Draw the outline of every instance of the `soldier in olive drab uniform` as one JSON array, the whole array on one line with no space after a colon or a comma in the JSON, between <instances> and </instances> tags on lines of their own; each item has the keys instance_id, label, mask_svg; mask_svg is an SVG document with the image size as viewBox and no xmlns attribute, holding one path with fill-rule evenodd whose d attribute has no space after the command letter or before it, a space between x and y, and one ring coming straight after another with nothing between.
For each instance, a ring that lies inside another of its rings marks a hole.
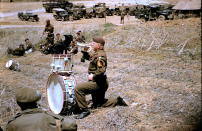
<instances>
[{"instance_id":1,"label":"soldier in olive drab uniform","mask_svg":"<svg viewBox=\"0 0 202 131\"><path fill-rule=\"evenodd\" d=\"M77 129L77 125L74 119L68 118L64 118L58 115L56 115L50 112L45 111L41 110L43 109L37 108L37 102L41 97L40 92L30 88L21 88L16 91L16 99L17 103L20 107L22 111L23 112L19 113L13 118L9 121L6 127L6 131L76 131Z\"/></svg>"},{"instance_id":2,"label":"soldier in olive drab uniform","mask_svg":"<svg viewBox=\"0 0 202 131\"><path fill-rule=\"evenodd\" d=\"M121 13L121 17L120 24L124 24L124 19L125 15L123 11Z\"/></svg>"},{"instance_id":3,"label":"soldier in olive drab uniform","mask_svg":"<svg viewBox=\"0 0 202 131\"><path fill-rule=\"evenodd\" d=\"M34 51L34 47L28 38L25 39L26 50L25 48L25 53L29 53Z\"/></svg>"},{"instance_id":4,"label":"soldier in olive drab uniform","mask_svg":"<svg viewBox=\"0 0 202 131\"><path fill-rule=\"evenodd\" d=\"M23 56L25 53L25 49L23 44L21 44L20 43L19 48L13 49L9 48L7 49L7 53L10 54L17 56Z\"/></svg>"},{"instance_id":5,"label":"soldier in olive drab uniform","mask_svg":"<svg viewBox=\"0 0 202 131\"><path fill-rule=\"evenodd\" d=\"M127 106L127 105L121 97L117 97L116 99L105 99L105 92L107 91L108 87L108 82L106 73L107 65L107 58L106 54L104 50L104 46L105 42L103 38L97 37L98 38L93 38L93 49L95 52L94 54L86 56L86 59L90 61L90 63L88 69L88 74L89 74L88 78L88 82L84 82L79 84L75 87L75 95L76 101L78 105L81 110L81 114L77 117L77 119L81 119L85 117L90 114L87 103L85 99L85 95L90 94L92 95L93 107L93 108L100 107L113 107L117 105L120 105Z\"/></svg>"},{"instance_id":6,"label":"soldier in olive drab uniform","mask_svg":"<svg viewBox=\"0 0 202 131\"><path fill-rule=\"evenodd\" d=\"M85 43L85 38L82 32L80 31L79 31L76 33L75 40L80 43Z\"/></svg>"},{"instance_id":7,"label":"soldier in olive drab uniform","mask_svg":"<svg viewBox=\"0 0 202 131\"><path fill-rule=\"evenodd\" d=\"M42 36L45 34L47 34L46 43L45 41L44 48L41 50L46 54L50 53L54 43L54 27L50 24L50 20L46 20L46 25ZM39 48L42 48L43 44L42 46Z\"/></svg>"},{"instance_id":8,"label":"soldier in olive drab uniform","mask_svg":"<svg viewBox=\"0 0 202 131\"><path fill-rule=\"evenodd\" d=\"M77 43L75 39L74 38L71 42L70 47L70 53L75 54L79 53L78 52L78 48Z\"/></svg>"},{"instance_id":9,"label":"soldier in olive drab uniform","mask_svg":"<svg viewBox=\"0 0 202 131\"><path fill-rule=\"evenodd\" d=\"M62 41L62 39L59 32L58 34L57 32L56 37L54 43L61 43Z\"/></svg>"}]
</instances>

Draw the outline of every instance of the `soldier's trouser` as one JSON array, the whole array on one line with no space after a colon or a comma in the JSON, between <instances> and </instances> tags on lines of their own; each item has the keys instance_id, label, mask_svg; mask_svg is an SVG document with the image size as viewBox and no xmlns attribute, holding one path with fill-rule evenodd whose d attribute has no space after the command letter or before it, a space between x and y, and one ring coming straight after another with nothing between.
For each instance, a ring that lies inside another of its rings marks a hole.
<instances>
[{"instance_id":1,"label":"soldier's trouser","mask_svg":"<svg viewBox=\"0 0 202 131\"><path fill-rule=\"evenodd\" d=\"M105 93L108 87L108 83L99 84L99 86L96 82L90 81L88 82L84 82L77 85L75 89L75 93L76 101L78 105L81 109L87 109L88 107L85 97L85 95L90 94L92 95L93 103L93 105L97 106L108 107L112 107L116 106L117 102L117 99L108 99L110 100L105 99Z\"/></svg>"},{"instance_id":2,"label":"soldier's trouser","mask_svg":"<svg viewBox=\"0 0 202 131\"><path fill-rule=\"evenodd\" d=\"M120 24L124 24L124 18L125 17L121 16L121 20Z\"/></svg>"},{"instance_id":3,"label":"soldier's trouser","mask_svg":"<svg viewBox=\"0 0 202 131\"><path fill-rule=\"evenodd\" d=\"M54 43L54 36L48 36L46 39L46 44L50 44L53 45Z\"/></svg>"}]
</instances>

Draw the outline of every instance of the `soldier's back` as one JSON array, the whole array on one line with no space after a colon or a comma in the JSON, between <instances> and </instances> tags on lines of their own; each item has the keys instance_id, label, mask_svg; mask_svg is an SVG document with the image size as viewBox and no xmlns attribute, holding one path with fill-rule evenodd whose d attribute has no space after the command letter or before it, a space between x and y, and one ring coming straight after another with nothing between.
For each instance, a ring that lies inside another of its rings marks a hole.
<instances>
[{"instance_id":1,"label":"soldier's back","mask_svg":"<svg viewBox=\"0 0 202 131\"><path fill-rule=\"evenodd\" d=\"M29 109L19 114L14 118L10 121L9 122L7 126L6 131L54 131L58 130L56 124L56 120L51 116L45 113L41 110L37 109Z\"/></svg>"}]
</instances>

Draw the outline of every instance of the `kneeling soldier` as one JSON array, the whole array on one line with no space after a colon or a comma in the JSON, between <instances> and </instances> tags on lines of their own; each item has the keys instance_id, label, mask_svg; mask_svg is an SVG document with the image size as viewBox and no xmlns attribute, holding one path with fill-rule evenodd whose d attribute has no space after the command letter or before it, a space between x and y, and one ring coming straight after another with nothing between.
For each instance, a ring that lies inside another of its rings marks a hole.
<instances>
[{"instance_id":1,"label":"kneeling soldier","mask_svg":"<svg viewBox=\"0 0 202 131\"><path fill-rule=\"evenodd\" d=\"M108 87L108 82L106 73L107 65L107 57L105 52L104 49L105 40L103 38L97 37L95 38L93 38L93 49L95 52L96 53L87 55L88 57L89 58L85 58L90 61L90 63L88 69L88 74L89 74L88 78L88 82L84 82L79 84L75 87L75 95L76 101L78 105L81 110L81 114L77 117L77 119L81 119L89 115L90 113L89 109L88 111L88 106L85 97L85 95L90 94L92 95L93 107L93 108L100 107L113 107L117 105L123 106L127 106L127 105L124 100L120 97L118 97L115 99L105 99L105 92L107 91Z\"/></svg>"}]
</instances>

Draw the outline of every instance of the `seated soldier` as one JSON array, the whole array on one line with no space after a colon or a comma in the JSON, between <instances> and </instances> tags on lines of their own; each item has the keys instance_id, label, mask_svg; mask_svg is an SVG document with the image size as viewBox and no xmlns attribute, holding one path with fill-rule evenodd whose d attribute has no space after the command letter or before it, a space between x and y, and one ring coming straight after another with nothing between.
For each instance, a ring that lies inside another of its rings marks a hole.
<instances>
[{"instance_id":1,"label":"seated soldier","mask_svg":"<svg viewBox=\"0 0 202 131\"><path fill-rule=\"evenodd\" d=\"M44 111L41 109L37 107L37 101L40 100L41 97L40 92L30 88L21 88L17 90L15 95L17 103L20 107L22 111L23 112L19 113L13 118L9 121L6 127L6 131L53 131L76 131L77 129L77 125L74 119L69 118L65 118L58 115L56 115L50 112Z\"/></svg>"},{"instance_id":2,"label":"seated soldier","mask_svg":"<svg viewBox=\"0 0 202 131\"><path fill-rule=\"evenodd\" d=\"M60 34L61 33L57 33L56 36L54 43L61 43L62 41Z\"/></svg>"},{"instance_id":3,"label":"seated soldier","mask_svg":"<svg viewBox=\"0 0 202 131\"><path fill-rule=\"evenodd\" d=\"M85 38L82 32L80 31L79 31L76 33L75 40L80 43L85 43Z\"/></svg>"},{"instance_id":4,"label":"seated soldier","mask_svg":"<svg viewBox=\"0 0 202 131\"><path fill-rule=\"evenodd\" d=\"M25 41L26 46L25 53L29 53L34 51L34 48L32 44L28 38L26 38Z\"/></svg>"},{"instance_id":5,"label":"seated soldier","mask_svg":"<svg viewBox=\"0 0 202 131\"><path fill-rule=\"evenodd\" d=\"M17 56L23 56L25 53L25 49L23 44L21 44L20 43L19 48L13 49L9 48L7 49L7 53L10 54Z\"/></svg>"},{"instance_id":6,"label":"seated soldier","mask_svg":"<svg viewBox=\"0 0 202 131\"><path fill-rule=\"evenodd\" d=\"M70 53L75 54L79 53L78 52L78 48L77 43L75 39L73 39L70 45Z\"/></svg>"}]
</instances>

